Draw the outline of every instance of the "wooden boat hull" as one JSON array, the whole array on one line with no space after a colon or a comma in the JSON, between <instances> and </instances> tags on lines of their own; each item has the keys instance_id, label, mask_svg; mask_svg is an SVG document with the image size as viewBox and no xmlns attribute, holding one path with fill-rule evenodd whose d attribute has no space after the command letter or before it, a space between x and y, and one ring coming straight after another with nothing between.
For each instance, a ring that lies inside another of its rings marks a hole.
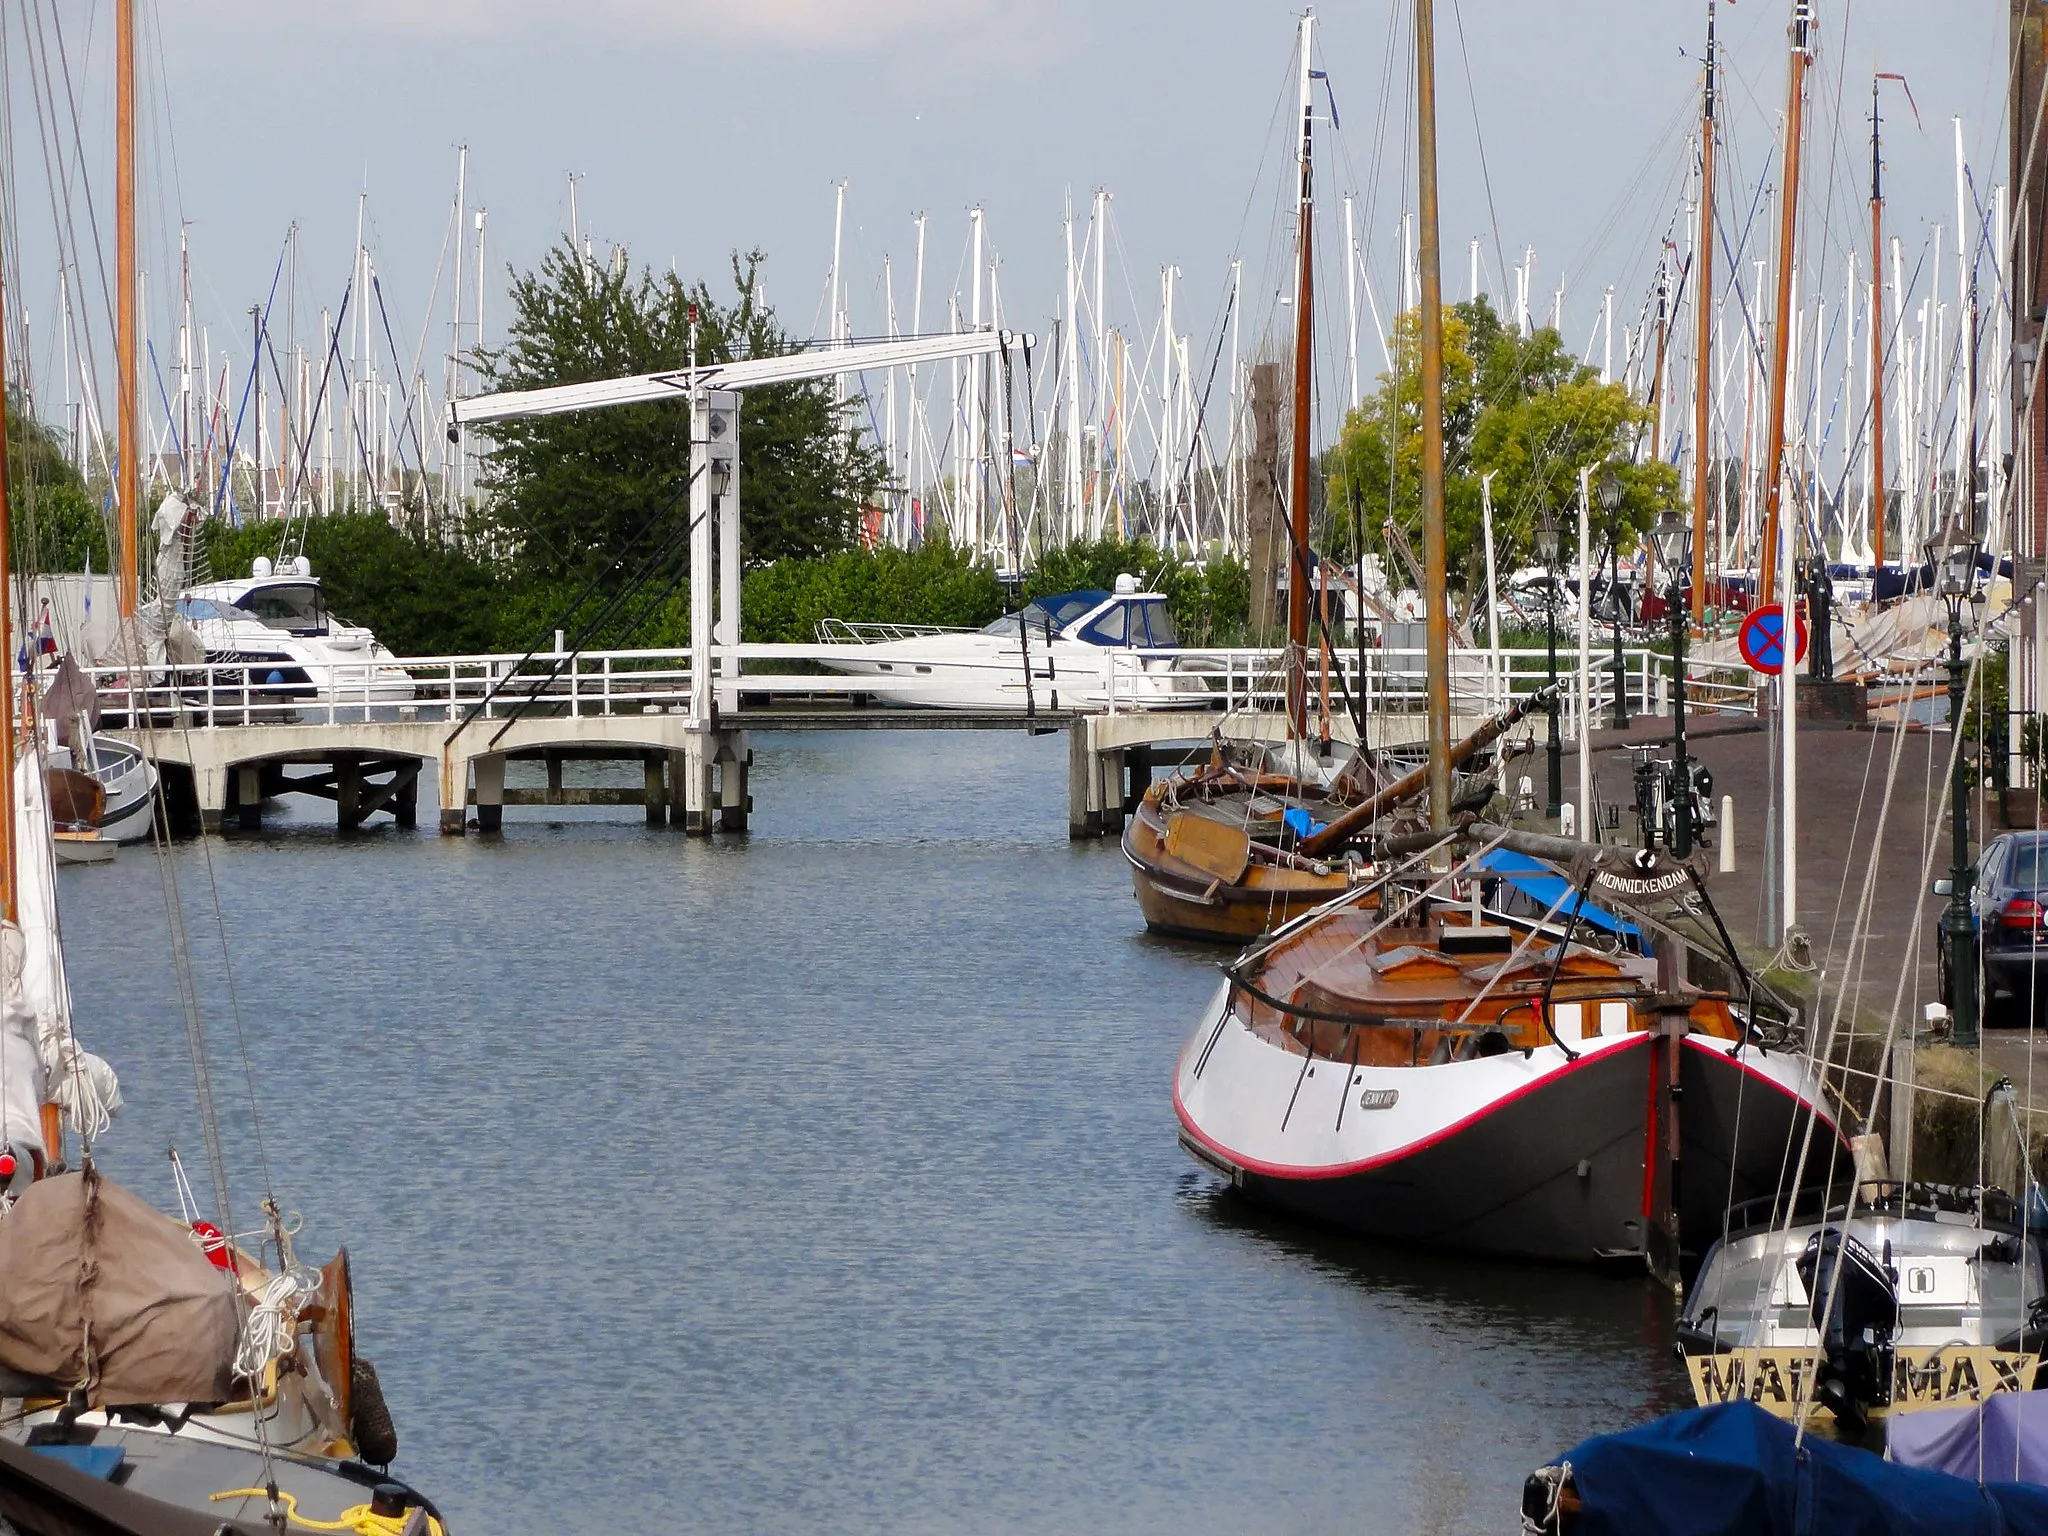
<instances>
[{"instance_id":1,"label":"wooden boat hull","mask_svg":"<svg viewBox=\"0 0 2048 1536\"><path fill-rule=\"evenodd\" d=\"M1166 850L1164 833L1147 802L1127 821L1122 846L1132 871L1133 891L1147 927L1155 932L1242 947L1349 890L1352 879L1342 866L1323 876L1309 870L1253 865L1232 881L1174 860Z\"/></svg>"}]
</instances>

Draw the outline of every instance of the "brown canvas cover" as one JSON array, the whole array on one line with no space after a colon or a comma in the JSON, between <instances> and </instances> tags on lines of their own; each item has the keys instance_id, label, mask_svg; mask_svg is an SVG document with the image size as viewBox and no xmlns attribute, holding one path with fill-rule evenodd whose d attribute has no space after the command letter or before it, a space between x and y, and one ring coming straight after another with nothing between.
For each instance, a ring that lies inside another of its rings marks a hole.
<instances>
[{"instance_id":1,"label":"brown canvas cover","mask_svg":"<svg viewBox=\"0 0 2048 1536\"><path fill-rule=\"evenodd\" d=\"M74 723L82 717L88 733L99 726L102 710L96 687L71 657L67 655L59 661L51 681L42 696L41 709L44 718L56 722L58 745L81 749L83 743L75 739Z\"/></svg>"},{"instance_id":2,"label":"brown canvas cover","mask_svg":"<svg viewBox=\"0 0 2048 1536\"><path fill-rule=\"evenodd\" d=\"M92 1170L49 1177L30 1186L0 1220L0 1367L69 1388L84 1384L91 1406L225 1401L242 1395L230 1371L239 1336L241 1310L229 1274L210 1263L187 1227Z\"/></svg>"}]
</instances>

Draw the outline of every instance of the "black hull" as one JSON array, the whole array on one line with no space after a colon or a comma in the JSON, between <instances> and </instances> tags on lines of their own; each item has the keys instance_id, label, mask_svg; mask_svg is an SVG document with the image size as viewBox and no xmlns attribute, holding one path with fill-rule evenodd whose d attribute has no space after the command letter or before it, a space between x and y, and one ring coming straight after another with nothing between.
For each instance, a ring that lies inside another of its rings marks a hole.
<instances>
[{"instance_id":1,"label":"black hull","mask_svg":"<svg viewBox=\"0 0 2048 1536\"><path fill-rule=\"evenodd\" d=\"M1645 1237L1643 1164L1649 1111L1648 1070L1652 1054L1646 1041L1602 1053L1493 1108L1432 1143L1361 1171L1322 1178L1294 1178L1244 1171L1238 1185L1249 1197L1289 1213L1379 1239L1492 1255L1579 1262L1622 1257L1642 1251Z\"/></svg>"},{"instance_id":2,"label":"black hull","mask_svg":"<svg viewBox=\"0 0 2048 1536\"><path fill-rule=\"evenodd\" d=\"M1796 1182L1801 1190L1818 1189L1853 1172L1853 1161L1835 1128L1781 1086L1731 1061L1723 1044L1687 1046L1681 1056L1680 1178L1677 1194L1683 1251L1697 1257L1724 1235L1727 1210L1746 1201L1781 1195ZM1803 1177L1798 1178L1800 1151L1811 1121L1812 1131ZM1746 1048L1743 1058L1754 1061L1756 1052Z\"/></svg>"}]
</instances>

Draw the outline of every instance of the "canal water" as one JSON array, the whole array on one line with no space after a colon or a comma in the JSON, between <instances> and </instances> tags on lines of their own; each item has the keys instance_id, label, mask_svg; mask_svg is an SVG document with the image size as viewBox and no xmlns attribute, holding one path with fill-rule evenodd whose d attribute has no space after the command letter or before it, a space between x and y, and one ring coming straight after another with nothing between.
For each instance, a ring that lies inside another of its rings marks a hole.
<instances>
[{"instance_id":1,"label":"canal water","mask_svg":"<svg viewBox=\"0 0 2048 1536\"><path fill-rule=\"evenodd\" d=\"M1685 1384L1668 1351L1672 1302L1639 1279L1421 1255L1346 1241L1246 1210L1176 1147L1169 1081L1176 1053L1216 980L1217 954L1145 935L1118 849L1065 837L1065 738L967 733L757 736L753 834L704 842L641 825L637 810L510 810L502 837L455 839L388 827L338 839L326 804L286 799L263 832L196 841L60 877L80 1034L120 1069L128 1102L101 1151L114 1173L174 1209L167 1146L213 1199L168 928L179 913L200 996L236 1224L251 1228L266 1189L302 1218L301 1255L317 1263L346 1242L355 1268L360 1346L377 1364L403 1440L397 1469L438 1499L459 1532L1509 1532L1525 1472L1583 1437L1684 1405Z\"/></svg>"}]
</instances>

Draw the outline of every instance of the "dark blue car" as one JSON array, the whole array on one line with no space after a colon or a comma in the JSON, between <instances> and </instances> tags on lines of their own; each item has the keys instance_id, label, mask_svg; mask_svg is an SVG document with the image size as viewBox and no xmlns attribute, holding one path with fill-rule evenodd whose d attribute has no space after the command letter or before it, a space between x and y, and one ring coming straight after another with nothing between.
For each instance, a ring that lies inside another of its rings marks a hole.
<instances>
[{"instance_id":1,"label":"dark blue car","mask_svg":"<svg viewBox=\"0 0 2048 1536\"><path fill-rule=\"evenodd\" d=\"M2000 835L1985 845L1977 860L1971 900L1981 970L1984 1023L2026 1023L2030 1017L2048 1024L2048 832L2024 831ZM1935 937L1941 957L1941 997L1946 1004L1952 1000L1946 951L1940 948L1939 913ZM1936 880L1933 892L1940 897L1950 895L1950 881Z\"/></svg>"}]
</instances>

